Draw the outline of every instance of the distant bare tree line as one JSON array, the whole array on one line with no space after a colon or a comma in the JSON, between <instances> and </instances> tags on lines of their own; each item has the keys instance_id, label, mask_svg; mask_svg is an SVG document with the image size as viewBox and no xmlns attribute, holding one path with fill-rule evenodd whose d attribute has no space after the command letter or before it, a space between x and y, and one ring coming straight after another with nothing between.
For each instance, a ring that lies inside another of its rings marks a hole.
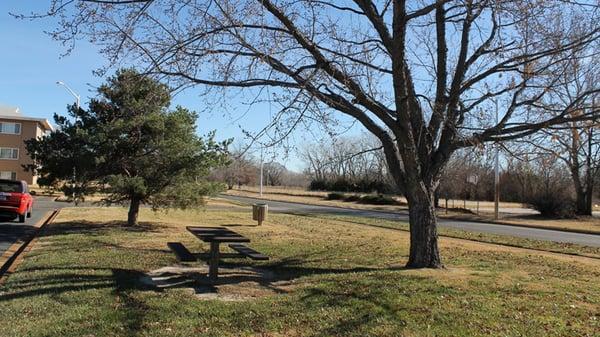
<instances>
[{"instance_id":1,"label":"distant bare tree line","mask_svg":"<svg viewBox=\"0 0 600 337\"><path fill-rule=\"evenodd\" d=\"M519 158L504 155L502 159L503 164L500 173L500 200L528 204L540 194L546 195L555 192L561 194L567 198L574 198L574 187L565 164L546 154L536 154ZM463 151L457 153L449 163L444 172L439 190L439 196L443 199L460 199L494 201L494 158L492 153L478 152L467 152Z\"/></svg>"},{"instance_id":2,"label":"distant bare tree line","mask_svg":"<svg viewBox=\"0 0 600 337\"><path fill-rule=\"evenodd\" d=\"M558 130L552 135L545 133L536 135L518 143L507 144L513 152L502 155L502 168L500 172L500 201L518 202L539 210L549 216L591 215L591 202L599 193L593 189L600 184L600 175L598 165L598 138L591 127L585 128L569 128ZM305 168L302 173L290 171L282 164L272 161L263 164L263 186L293 186L318 190L345 192L382 193L403 195L404 191L395 185L386 165L384 155L379 142L368 134L344 137L328 142L323 141L305 144L297 153ZM464 150L456 152L443 172L437 192L438 200L469 200L494 201L494 163L492 150L480 148L475 150ZM230 166L214 171L211 178L226 183L229 189L259 185L260 160L243 151L244 147L240 146L230 151ZM579 163L579 167L585 175L585 200L590 203L589 213L581 212L581 187L575 179L573 163ZM438 206L461 207L461 204L448 204L443 202ZM559 140L556 135L563 135Z\"/></svg>"},{"instance_id":3,"label":"distant bare tree line","mask_svg":"<svg viewBox=\"0 0 600 337\"><path fill-rule=\"evenodd\" d=\"M399 192L388 169L382 147L378 139L367 134L359 136L338 138L333 141L323 141L307 144L299 151L299 157L303 161L305 168L304 172L311 181L309 188L316 190L329 190L355 192L378 192L382 193Z\"/></svg>"},{"instance_id":4,"label":"distant bare tree line","mask_svg":"<svg viewBox=\"0 0 600 337\"><path fill-rule=\"evenodd\" d=\"M229 190L235 187L240 188L245 185L258 185L260 178L260 158L256 158L243 150L245 146L238 146L229 153L229 166L214 171L211 176L212 179L226 183ZM266 186L306 186L307 182L303 174L288 170L283 164L271 160L263 164L263 184Z\"/></svg>"}]
</instances>

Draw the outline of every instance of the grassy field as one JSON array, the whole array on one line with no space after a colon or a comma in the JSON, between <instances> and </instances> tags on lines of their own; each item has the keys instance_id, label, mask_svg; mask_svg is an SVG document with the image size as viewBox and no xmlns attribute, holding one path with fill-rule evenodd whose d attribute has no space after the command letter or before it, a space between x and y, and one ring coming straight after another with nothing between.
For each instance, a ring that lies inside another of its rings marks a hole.
<instances>
[{"instance_id":1,"label":"grassy field","mask_svg":"<svg viewBox=\"0 0 600 337\"><path fill-rule=\"evenodd\" d=\"M374 210L394 212L397 211L407 211L407 206L383 205L369 205L353 202L347 202L339 200L325 200L327 192L304 191L297 188L284 189L275 187L268 187L263 192L263 199L270 200L302 203L316 205L340 207L355 209ZM600 233L600 218L587 217L583 217L575 219L546 219L536 215L527 215L501 214L501 220L497 223L502 224L512 224L543 228L582 231L596 233ZM462 212L451 211L447 212L443 209L438 210L439 218L448 218L461 220L495 222L492 212L488 210L482 211L478 214L470 214ZM234 189L227 191L227 194L247 197L260 198L257 187L244 187L241 189ZM499 206L505 209L518 208L523 206L518 203L501 202ZM493 202L480 202L480 208L493 209ZM463 201L455 201L455 203L449 203L449 207L463 207ZM467 208L474 211L476 202L471 201L466 201ZM405 202L404 198L395 198L400 201ZM445 203L441 201L442 207Z\"/></svg>"},{"instance_id":2,"label":"grassy field","mask_svg":"<svg viewBox=\"0 0 600 337\"><path fill-rule=\"evenodd\" d=\"M446 270L407 270L401 267L406 262L408 234L403 231L363 225L363 220L320 218L275 214L261 227L254 227L246 208L217 203L209 211L157 213L143 209L140 225L134 228L121 227L127 211L115 208L84 208L63 210L56 222L47 228L17 270L0 289L0 336L491 336L597 336L600 329L600 291L595 280L600 279L600 260L481 243L455 238L441 237L440 242ZM185 285L167 289L156 289L142 282L150 271L176 264L176 260L166 248L167 241L181 241L194 251L206 248L183 229L187 225L228 226L252 239L252 246L273 258L267 262L234 261L237 265L258 267L268 275L260 278L224 278L209 292L216 292L216 297L205 298L206 287Z\"/></svg>"}]
</instances>

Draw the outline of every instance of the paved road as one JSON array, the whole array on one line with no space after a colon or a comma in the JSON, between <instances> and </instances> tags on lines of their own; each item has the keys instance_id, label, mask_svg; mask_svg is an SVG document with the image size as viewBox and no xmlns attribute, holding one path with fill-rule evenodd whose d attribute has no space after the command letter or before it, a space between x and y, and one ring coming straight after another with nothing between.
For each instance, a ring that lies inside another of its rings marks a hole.
<instances>
[{"instance_id":1,"label":"paved road","mask_svg":"<svg viewBox=\"0 0 600 337\"><path fill-rule=\"evenodd\" d=\"M0 217L0 256L15 242L20 238L28 234L34 229L34 225L41 221L43 217L56 208L61 208L66 204L56 202L51 197L35 197L33 210L31 218L27 218L25 223L19 223L18 218L14 219L10 219L5 217Z\"/></svg>"},{"instance_id":2,"label":"paved road","mask_svg":"<svg viewBox=\"0 0 600 337\"><path fill-rule=\"evenodd\" d=\"M572 233L560 231L541 229L527 228L515 226L443 219L438 220L440 226L464 230L466 231L487 233L520 237L524 238L565 243L571 243L596 247L600 247L600 235ZM393 213L375 211L351 209L326 206L321 206L275 201L267 201L259 199L244 197L221 195L221 197L231 200L250 204L255 203L268 203L270 211L286 213L303 214L322 214L365 217L382 218L382 219L408 221L408 212L403 212Z\"/></svg>"}]
</instances>

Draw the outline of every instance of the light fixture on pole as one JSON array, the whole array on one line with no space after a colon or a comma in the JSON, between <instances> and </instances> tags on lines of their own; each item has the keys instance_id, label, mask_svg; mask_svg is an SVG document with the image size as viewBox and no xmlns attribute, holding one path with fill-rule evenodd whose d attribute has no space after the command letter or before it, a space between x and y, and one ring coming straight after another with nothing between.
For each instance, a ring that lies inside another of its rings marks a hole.
<instances>
[{"instance_id":1,"label":"light fixture on pole","mask_svg":"<svg viewBox=\"0 0 600 337\"><path fill-rule=\"evenodd\" d=\"M80 95L79 95L65 83L62 81L57 81L56 84L60 86L63 86L71 95L75 97L76 101L76 107L78 111L80 108ZM75 196L75 190L76 172L76 168L77 167L73 166L72 183L72 197L73 201L77 206L77 204Z\"/></svg>"},{"instance_id":2,"label":"light fixture on pole","mask_svg":"<svg viewBox=\"0 0 600 337\"><path fill-rule=\"evenodd\" d=\"M76 98L76 106L79 110L80 106L80 95L79 95L65 83L62 81L57 81L56 84L60 86L62 86L67 89L68 92Z\"/></svg>"}]
</instances>

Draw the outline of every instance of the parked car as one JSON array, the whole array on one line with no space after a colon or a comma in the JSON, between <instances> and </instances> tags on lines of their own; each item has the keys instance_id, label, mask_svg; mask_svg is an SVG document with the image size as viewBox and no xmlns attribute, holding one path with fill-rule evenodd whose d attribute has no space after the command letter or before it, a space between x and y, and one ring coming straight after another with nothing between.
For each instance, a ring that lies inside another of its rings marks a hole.
<instances>
[{"instance_id":1,"label":"parked car","mask_svg":"<svg viewBox=\"0 0 600 337\"><path fill-rule=\"evenodd\" d=\"M27 183L24 181L0 179L0 213L9 214L13 216L18 216L19 222L24 223L26 217L31 217L33 204L33 199L29 191Z\"/></svg>"}]
</instances>

